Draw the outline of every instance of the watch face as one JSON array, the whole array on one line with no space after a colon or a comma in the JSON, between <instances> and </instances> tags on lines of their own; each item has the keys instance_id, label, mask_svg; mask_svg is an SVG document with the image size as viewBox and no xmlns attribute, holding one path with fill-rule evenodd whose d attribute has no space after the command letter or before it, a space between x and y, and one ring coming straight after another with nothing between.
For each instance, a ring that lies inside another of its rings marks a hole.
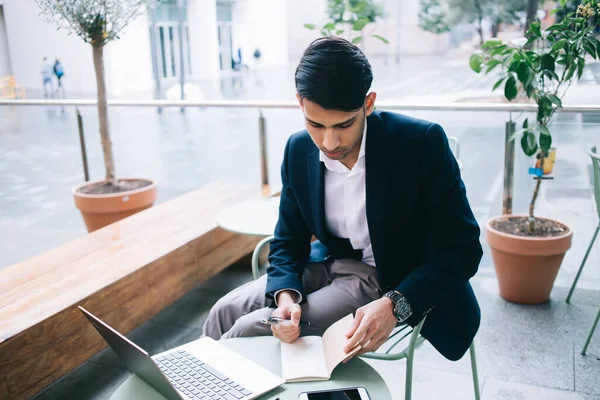
<instances>
[{"instance_id":1,"label":"watch face","mask_svg":"<svg viewBox=\"0 0 600 400\"><path fill-rule=\"evenodd\" d=\"M399 321L402 322L408 318L409 318L412 313L410 307L406 301L406 300L402 299L402 300L397 302L394 308L394 313Z\"/></svg>"}]
</instances>

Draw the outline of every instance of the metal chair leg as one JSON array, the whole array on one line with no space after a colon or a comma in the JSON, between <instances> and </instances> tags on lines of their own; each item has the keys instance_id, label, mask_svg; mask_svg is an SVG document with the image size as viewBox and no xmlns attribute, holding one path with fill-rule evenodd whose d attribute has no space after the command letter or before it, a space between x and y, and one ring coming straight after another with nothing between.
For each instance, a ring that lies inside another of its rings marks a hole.
<instances>
[{"instance_id":1,"label":"metal chair leg","mask_svg":"<svg viewBox=\"0 0 600 400\"><path fill-rule=\"evenodd\" d=\"M406 372L405 381L405 400L411 400L412 394L412 381L413 371L414 353L417 346L418 340L419 335L426 318L423 319L414 329L411 336L408 347L407 358Z\"/></svg>"},{"instance_id":2,"label":"metal chair leg","mask_svg":"<svg viewBox=\"0 0 600 400\"><path fill-rule=\"evenodd\" d=\"M600 319L600 306L597 312L593 323L586 340L583 347L581 351L581 355L586 355L586 352L594 332L598 323Z\"/></svg>"},{"instance_id":3,"label":"metal chair leg","mask_svg":"<svg viewBox=\"0 0 600 400\"><path fill-rule=\"evenodd\" d=\"M480 400L480 388L479 384L478 373L475 350L474 341L471 343L470 350L470 355L473 381L475 397L476 400Z\"/></svg>"},{"instance_id":4,"label":"metal chair leg","mask_svg":"<svg viewBox=\"0 0 600 400\"><path fill-rule=\"evenodd\" d=\"M598 226L597 226L591 241L586 252L574 281L570 290L567 297L566 302L569 303L577 283L579 279L584 266L586 262L592 247L595 241L597 236L600 229L600 222Z\"/></svg>"},{"instance_id":5,"label":"metal chair leg","mask_svg":"<svg viewBox=\"0 0 600 400\"><path fill-rule=\"evenodd\" d=\"M260 258L260 254L264 246L271 242L274 238L274 236L269 236L258 243L253 253L252 258L252 272L254 281L260 277L260 267L259 262Z\"/></svg>"}]
</instances>

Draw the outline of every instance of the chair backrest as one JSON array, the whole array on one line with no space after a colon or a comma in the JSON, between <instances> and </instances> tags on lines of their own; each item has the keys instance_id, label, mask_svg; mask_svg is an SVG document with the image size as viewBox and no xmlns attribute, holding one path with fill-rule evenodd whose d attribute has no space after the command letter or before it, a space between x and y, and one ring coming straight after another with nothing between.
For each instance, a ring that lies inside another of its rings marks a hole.
<instances>
[{"instance_id":1,"label":"chair backrest","mask_svg":"<svg viewBox=\"0 0 600 400\"><path fill-rule=\"evenodd\" d=\"M451 150L454 154L456 159L460 159L460 147L459 140L457 137L449 136L446 138L448 139Z\"/></svg>"},{"instance_id":2,"label":"chair backrest","mask_svg":"<svg viewBox=\"0 0 600 400\"><path fill-rule=\"evenodd\" d=\"M597 152L596 146L592 146L588 152L588 155L591 157L593 169L593 182L595 199L597 210L598 216L600 219L600 156Z\"/></svg>"}]
</instances>

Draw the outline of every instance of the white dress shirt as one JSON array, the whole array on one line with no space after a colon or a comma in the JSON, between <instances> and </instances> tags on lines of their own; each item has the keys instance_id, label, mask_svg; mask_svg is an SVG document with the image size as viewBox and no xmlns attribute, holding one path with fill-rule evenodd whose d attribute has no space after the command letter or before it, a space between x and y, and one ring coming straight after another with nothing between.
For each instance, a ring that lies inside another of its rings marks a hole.
<instances>
[{"instance_id":1,"label":"white dress shirt","mask_svg":"<svg viewBox=\"0 0 600 400\"><path fill-rule=\"evenodd\" d=\"M320 160L325 166L325 218L327 227L332 235L349 240L354 250L363 250L362 262L375 267L375 264L367 222L366 209L365 150L366 137L366 122L357 161L352 169L348 169L342 162L330 159L320 150Z\"/></svg>"},{"instance_id":2,"label":"white dress shirt","mask_svg":"<svg viewBox=\"0 0 600 400\"><path fill-rule=\"evenodd\" d=\"M375 264L367 222L366 211L365 147L367 131L365 122L365 126L359 152L358 159L353 168L349 169L339 161L330 159L320 150L320 160L325 166L325 200L325 215L326 225L332 235L349 240L354 250L363 250L362 262L375 267ZM297 295L296 301L299 302L303 299L299 292L293 290ZM277 294L283 290L278 290L273 297L277 300Z\"/></svg>"}]
</instances>

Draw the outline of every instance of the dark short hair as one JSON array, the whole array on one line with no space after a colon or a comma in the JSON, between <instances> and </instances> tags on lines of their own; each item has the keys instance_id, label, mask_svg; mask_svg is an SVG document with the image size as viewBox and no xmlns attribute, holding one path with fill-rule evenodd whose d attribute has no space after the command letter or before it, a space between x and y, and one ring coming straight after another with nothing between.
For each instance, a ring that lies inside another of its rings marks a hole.
<instances>
[{"instance_id":1,"label":"dark short hair","mask_svg":"<svg viewBox=\"0 0 600 400\"><path fill-rule=\"evenodd\" d=\"M295 83L297 92L302 99L306 99L319 105L325 109L347 111L355 111L364 105L365 97L370 89L373 78L372 70L369 62L363 52L356 46L343 38L335 37L323 37L312 42L304 52L295 73Z\"/></svg>"}]
</instances>

